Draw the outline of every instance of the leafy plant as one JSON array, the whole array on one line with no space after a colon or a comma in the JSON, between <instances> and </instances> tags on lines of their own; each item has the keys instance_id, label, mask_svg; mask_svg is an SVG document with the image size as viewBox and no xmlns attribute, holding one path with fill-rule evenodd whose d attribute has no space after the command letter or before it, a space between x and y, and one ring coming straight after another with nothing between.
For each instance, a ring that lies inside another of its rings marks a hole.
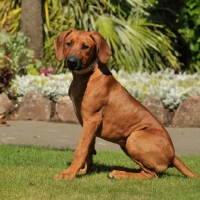
<instances>
[{"instance_id":1,"label":"leafy plant","mask_svg":"<svg viewBox=\"0 0 200 200\"><path fill-rule=\"evenodd\" d=\"M34 59L34 52L26 47L29 41L30 40L21 33L22 32L17 32L16 34L12 35L8 34L4 28L0 33L0 45L4 48L1 48L0 53L0 69L4 68L5 67L9 68L9 67L13 70L15 74L21 75L29 73L33 73L40 74L34 69L38 69L42 65L41 61Z\"/></svg>"},{"instance_id":2,"label":"leafy plant","mask_svg":"<svg viewBox=\"0 0 200 200\"><path fill-rule=\"evenodd\" d=\"M0 30L4 28L7 29L5 30L11 34L17 33L15 32L19 31L20 21L21 13L21 9L20 4L21 6L21 0L17 0L13 1L11 0L7 0L5 1L0 1Z\"/></svg>"},{"instance_id":3,"label":"leafy plant","mask_svg":"<svg viewBox=\"0 0 200 200\"><path fill-rule=\"evenodd\" d=\"M41 2L44 8L44 56L43 64L49 68L57 68L59 73L64 72L63 63L56 61L53 45L53 39L63 31L71 28L87 30L94 30L98 31L105 37L113 51L113 55L110 60L109 67L117 70L122 69L130 72L133 70L142 70L155 71L167 68L173 68L179 71L184 70L192 72L199 70L199 41L198 37L199 33L199 19L198 14L199 12L198 1L193 0L185 1L181 0L175 1L168 0L164 1L150 0L151 1L141 0L109 1L101 0L97 1L87 0L79 0L81 1L71 0L68 1L64 0L45 0ZM21 0L14 1L8 0L5 4L3 0L0 3L0 28L5 28L8 33L15 33L19 30L20 25L21 7Z\"/></svg>"},{"instance_id":4,"label":"leafy plant","mask_svg":"<svg viewBox=\"0 0 200 200\"><path fill-rule=\"evenodd\" d=\"M13 71L9 68L5 68L7 67L0 69L0 95L3 91L4 93L8 87L9 89L11 79L14 78L14 75Z\"/></svg>"},{"instance_id":5,"label":"leafy plant","mask_svg":"<svg viewBox=\"0 0 200 200\"><path fill-rule=\"evenodd\" d=\"M55 59L55 54L53 47L53 39L59 34L70 27L75 29L92 30L99 31L106 39L113 52L113 56L108 64L110 68L117 69L115 70L123 69L127 71L145 70L154 71L168 67L177 69L181 66L177 58L178 52L174 51L171 40L175 35L168 29L165 26L156 24L152 21L148 21L148 17L149 13L144 9L149 5L145 3L141 0L137 1L135 0L127 1L106 1L102 0L94 2L90 0L88 1L84 0L78 1L72 0L63 2L56 0L57 1L45 0L45 33L46 37L45 46L45 54L46 60ZM61 64L55 62L55 60L53 62L54 67Z\"/></svg>"},{"instance_id":6,"label":"leafy plant","mask_svg":"<svg viewBox=\"0 0 200 200\"><path fill-rule=\"evenodd\" d=\"M200 95L200 74L196 73L197 74L190 75L185 73L181 73L177 74L172 70L168 69L164 71L150 74L146 72L142 72L140 71L136 72L128 73L122 70L117 71L113 69L112 72L114 76L130 93L133 96L140 102L144 101L148 96L155 95L160 98L164 106L172 110L177 108L179 104L193 94ZM17 96L19 100L28 92L40 92L53 101L57 101L59 96L67 95L68 91L72 78L72 73L67 73L65 74L44 76L38 76L28 75L20 77L21 76L16 76L16 79L12 80L12 86L9 92L9 96Z\"/></svg>"},{"instance_id":7,"label":"leafy plant","mask_svg":"<svg viewBox=\"0 0 200 200\"><path fill-rule=\"evenodd\" d=\"M191 75L190 74L182 73L176 74L174 70L165 69L167 70L154 73L150 74L146 72L133 72L129 74L121 70L117 73L112 70L112 72L116 78L135 98L141 102L145 100L148 96L155 95L160 98L164 106L172 110L177 108L179 104L190 96L194 94L200 94L200 74L196 73Z\"/></svg>"},{"instance_id":8,"label":"leafy plant","mask_svg":"<svg viewBox=\"0 0 200 200\"><path fill-rule=\"evenodd\" d=\"M165 24L176 36L175 38L171 38L173 42L173 47L179 53L178 58L181 64L181 71L187 71L191 73L195 72L199 72L200 59L199 49L199 35L200 31L199 27L200 23L199 16L200 11L199 7L200 1L198 0L188 0L190 1L180 0L175 1L167 0L163 1L151 0L152 6L147 8L150 14L149 18L158 24Z\"/></svg>"},{"instance_id":9,"label":"leafy plant","mask_svg":"<svg viewBox=\"0 0 200 200\"><path fill-rule=\"evenodd\" d=\"M195 69L196 71L200 71L199 66L200 68L200 36L199 38L200 32L200 20L199 16L200 12L200 6L199 8L200 2L199 0L187 0L189 1L185 1L185 5L178 17L177 22L182 25L181 26L178 31L182 36L188 45L192 56L188 59L192 59L191 60L189 63L191 71L193 69Z\"/></svg>"},{"instance_id":10,"label":"leafy plant","mask_svg":"<svg viewBox=\"0 0 200 200\"><path fill-rule=\"evenodd\" d=\"M63 96L68 94L68 90L72 79L72 74L70 73L68 74L51 75L47 76L41 75L40 76L32 75L29 74L25 76L20 76L16 75L15 79L11 81L11 88L7 91L9 96L13 97L17 97L20 102L21 100L26 93L31 92L41 93L45 95L48 98L56 102L59 96Z\"/></svg>"}]
</instances>

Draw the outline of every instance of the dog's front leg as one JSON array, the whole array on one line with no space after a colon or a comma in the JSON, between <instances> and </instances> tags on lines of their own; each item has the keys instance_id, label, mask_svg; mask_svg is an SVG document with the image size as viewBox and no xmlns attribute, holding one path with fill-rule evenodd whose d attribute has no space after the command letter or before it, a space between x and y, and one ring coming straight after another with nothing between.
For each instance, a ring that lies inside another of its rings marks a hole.
<instances>
[{"instance_id":1,"label":"dog's front leg","mask_svg":"<svg viewBox=\"0 0 200 200\"><path fill-rule=\"evenodd\" d=\"M55 176L55 179L64 179L75 178L80 169L84 166L85 162L89 152L90 146L93 142L95 137L95 134L99 126L99 121L88 121L84 122L83 128L80 140L78 145L75 151L74 156L73 162L71 163L70 167L63 172L60 173Z\"/></svg>"},{"instance_id":2,"label":"dog's front leg","mask_svg":"<svg viewBox=\"0 0 200 200\"><path fill-rule=\"evenodd\" d=\"M95 139L96 139L95 137L90 145L88 154L86 158L85 163L82 167L78 173L79 174L83 175L91 171L92 170L93 162L93 155L96 155L95 144Z\"/></svg>"}]
</instances>

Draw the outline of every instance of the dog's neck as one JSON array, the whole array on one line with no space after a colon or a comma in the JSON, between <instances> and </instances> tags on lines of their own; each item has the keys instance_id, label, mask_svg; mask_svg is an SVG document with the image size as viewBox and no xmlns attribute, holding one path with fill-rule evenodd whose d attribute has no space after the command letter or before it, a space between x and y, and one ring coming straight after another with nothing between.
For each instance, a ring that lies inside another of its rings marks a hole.
<instances>
[{"instance_id":1,"label":"dog's neck","mask_svg":"<svg viewBox=\"0 0 200 200\"><path fill-rule=\"evenodd\" d=\"M97 57L92 64L80 70L73 70L74 73L79 74L85 74L93 70L94 70L95 66L96 67L99 60L98 57Z\"/></svg>"}]
</instances>

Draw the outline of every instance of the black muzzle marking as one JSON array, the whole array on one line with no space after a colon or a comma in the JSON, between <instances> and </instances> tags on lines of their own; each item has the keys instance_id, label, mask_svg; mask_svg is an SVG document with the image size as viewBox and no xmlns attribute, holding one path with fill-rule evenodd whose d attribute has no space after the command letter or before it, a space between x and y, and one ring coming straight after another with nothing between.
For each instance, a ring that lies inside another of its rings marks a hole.
<instances>
[{"instance_id":1,"label":"black muzzle marking","mask_svg":"<svg viewBox=\"0 0 200 200\"><path fill-rule=\"evenodd\" d=\"M65 68L69 68L71 70L80 70L81 68L81 63L79 59L75 56L69 56L65 59L64 66Z\"/></svg>"}]
</instances>

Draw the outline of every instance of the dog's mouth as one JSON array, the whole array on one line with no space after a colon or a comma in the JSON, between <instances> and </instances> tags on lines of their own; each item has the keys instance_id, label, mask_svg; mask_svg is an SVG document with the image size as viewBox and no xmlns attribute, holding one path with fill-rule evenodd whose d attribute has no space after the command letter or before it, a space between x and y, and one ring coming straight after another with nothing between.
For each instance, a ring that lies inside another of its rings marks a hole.
<instances>
[{"instance_id":1,"label":"dog's mouth","mask_svg":"<svg viewBox=\"0 0 200 200\"><path fill-rule=\"evenodd\" d=\"M69 68L71 70L76 70L78 71L85 67L84 63L83 65L82 63L79 59L73 56L70 56L66 58L64 63L64 67L67 68Z\"/></svg>"}]
</instances>

